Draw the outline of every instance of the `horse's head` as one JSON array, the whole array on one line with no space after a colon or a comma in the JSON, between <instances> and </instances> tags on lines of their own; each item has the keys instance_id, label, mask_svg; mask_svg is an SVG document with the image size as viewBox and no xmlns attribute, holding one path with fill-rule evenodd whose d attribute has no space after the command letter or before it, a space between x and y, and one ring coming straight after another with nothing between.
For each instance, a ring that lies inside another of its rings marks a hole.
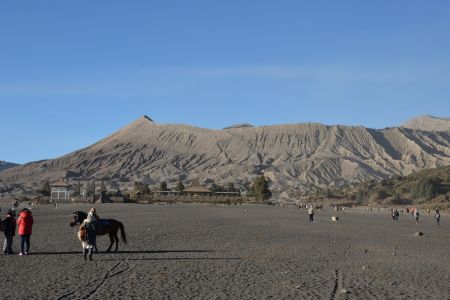
<instances>
[{"instance_id":1,"label":"horse's head","mask_svg":"<svg viewBox=\"0 0 450 300\"><path fill-rule=\"evenodd\" d=\"M70 222L70 227L72 227L78 224L80 224L86 219L87 215L86 213L79 211L77 211L72 214L72 222Z\"/></svg>"}]
</instances>

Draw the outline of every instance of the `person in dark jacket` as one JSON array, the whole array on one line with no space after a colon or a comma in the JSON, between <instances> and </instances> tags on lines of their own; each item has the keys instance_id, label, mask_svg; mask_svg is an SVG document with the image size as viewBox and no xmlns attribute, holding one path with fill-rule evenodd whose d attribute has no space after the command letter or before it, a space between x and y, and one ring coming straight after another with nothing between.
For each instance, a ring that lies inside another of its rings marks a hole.
<instances>
[{"instance_id":1,"label":"person in dark jacket","mask_svg":"<svg viewBox=\"0 0 450 300\"><path fill-rule=\"evenodd\" d=\"M20 212L19 217L17 220L17 225L19 226L18 233L20 237L21 241L21 251L18 255L28 255L29 253L30 243L30 239L32 232L32 228L34 220L33 219L32 214L30 210L26 208L25 208ZM25 243L26 245L26 250L25 247Z\"/></svg>"},{"instance_id":2,"label":"person in dark jacket","mask_svg":"<svg viewBox=\"0 0 450 300\"><path fill-rule=\"evenodd\" d=\"M12 248L13 242L13 238L15 235L16 225L16 221L14 217L15 215L13 210L9 210L6 216L5 220L3 220L5 238L3 250L4 254L7 255L13 254Z\"/></svg>"},{"instance_id":3,"label":"person in dark jacket","mask_svg":"<svg viewBox=\"0 0 450 300\"><path fill-rule=\"evenodd\" d=\"M87 258L88 253L89 255L89 260L93 260L92 256L94 251L94 248L96 248L96 236L97 234L96 229L96 225L97 219L95 215L95 211L91 210L88 214L87 218L85 219L81 225L81 227L84 227L86 231L86 236L82 241L83 252L85 261Z\"/></svg>"}]
</instances>

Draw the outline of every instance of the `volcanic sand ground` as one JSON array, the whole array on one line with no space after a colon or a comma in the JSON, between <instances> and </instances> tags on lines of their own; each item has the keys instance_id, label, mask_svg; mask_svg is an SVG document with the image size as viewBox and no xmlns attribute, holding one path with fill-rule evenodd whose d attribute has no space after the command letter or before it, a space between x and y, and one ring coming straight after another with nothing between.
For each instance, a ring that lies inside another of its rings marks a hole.
<instances>
[{"instance_id":1,"label":"volcanic sand ground","mask_svg":"<svg viewBox=\"0 0 450 300\"><path fill-rule=\"evenodd\" d=\"M422 212L420 225L415 225L412 216L401 215L399 223L394 223L386 212L347 211L338 213L328 210L317 213L315 223L309 223L307 213L296 209L264 206L160 205L104 204L97 207L100 217L123 220L129 242L127 246L120 244L120 252L110 254L100 253L94 256L94 262L84 261L73 229L68 226L72 212L79 209L88 210L88 205L64 205L57 209L47 206L35 207L33 211L35 223L30 256L1 256L2 276L0 283L2 299L181 299L288 299L387 299L391 298L450 299L450 223L445 215L439 229L432 218ZM98 242L101 250L105 250L109 242L107 237L99 237ZM331 223L331 214L341 216L340 223ZM420 229L425 236L415 237L414 233ZM19 245L17 236L14 241L16 251ZM348 289L348 294L341 293L341 289Z\"/></svg>"}]
</instances>

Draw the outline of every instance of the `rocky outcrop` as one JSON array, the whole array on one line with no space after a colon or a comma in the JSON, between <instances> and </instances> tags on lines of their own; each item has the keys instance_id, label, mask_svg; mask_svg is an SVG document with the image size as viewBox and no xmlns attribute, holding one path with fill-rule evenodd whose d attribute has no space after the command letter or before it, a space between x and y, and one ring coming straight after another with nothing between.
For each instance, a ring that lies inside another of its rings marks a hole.
<instances>
[{"instance_id":1,"label":"rocky outcrop","mask_svg":"<svg viewBox=\"0 0 450 300\"><path fill-rule=\"evenodd\" d=\"M156 124L147 117L142 117L130 125L91 146L71 153L59 158L31 163L0 172L0 181L38 186L45 178L56 179L62 177L73 179L104 179L110 187L116 189L131 185L137 179L152 185L164 180L173 185L180 180L187 181L199 178L207 183L215 182L223 184L231 182L238 186L247 185L256 175L269 174L272 189L283 191L287 190L308 189L311 184L322 186L338 186L346 183L385 178L397 175L406 175L419 170L450 164L450 132L420 131L402 127L379 130L346 126L329 126L312 123L289 125L232 128L225 130L212 130L184 125L164 125Z\"/></svg>"}]
</instances>

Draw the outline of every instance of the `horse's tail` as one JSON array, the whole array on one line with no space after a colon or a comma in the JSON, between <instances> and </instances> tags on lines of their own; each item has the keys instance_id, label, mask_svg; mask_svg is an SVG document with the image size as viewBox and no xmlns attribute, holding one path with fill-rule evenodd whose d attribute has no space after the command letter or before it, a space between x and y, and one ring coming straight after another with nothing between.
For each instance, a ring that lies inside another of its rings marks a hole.
<instances>
[{"instance_id":1,"label":"horse's tail","mask_svg":"<svg viewBox=\"0 0 450 300\"><path fill-rule=\"evenodd\" d=\"M122 241L125 243L123 244L127 244L127 242L126 235L123 223L119 222L120 229Z\"/></svg>"}]
</instances>

